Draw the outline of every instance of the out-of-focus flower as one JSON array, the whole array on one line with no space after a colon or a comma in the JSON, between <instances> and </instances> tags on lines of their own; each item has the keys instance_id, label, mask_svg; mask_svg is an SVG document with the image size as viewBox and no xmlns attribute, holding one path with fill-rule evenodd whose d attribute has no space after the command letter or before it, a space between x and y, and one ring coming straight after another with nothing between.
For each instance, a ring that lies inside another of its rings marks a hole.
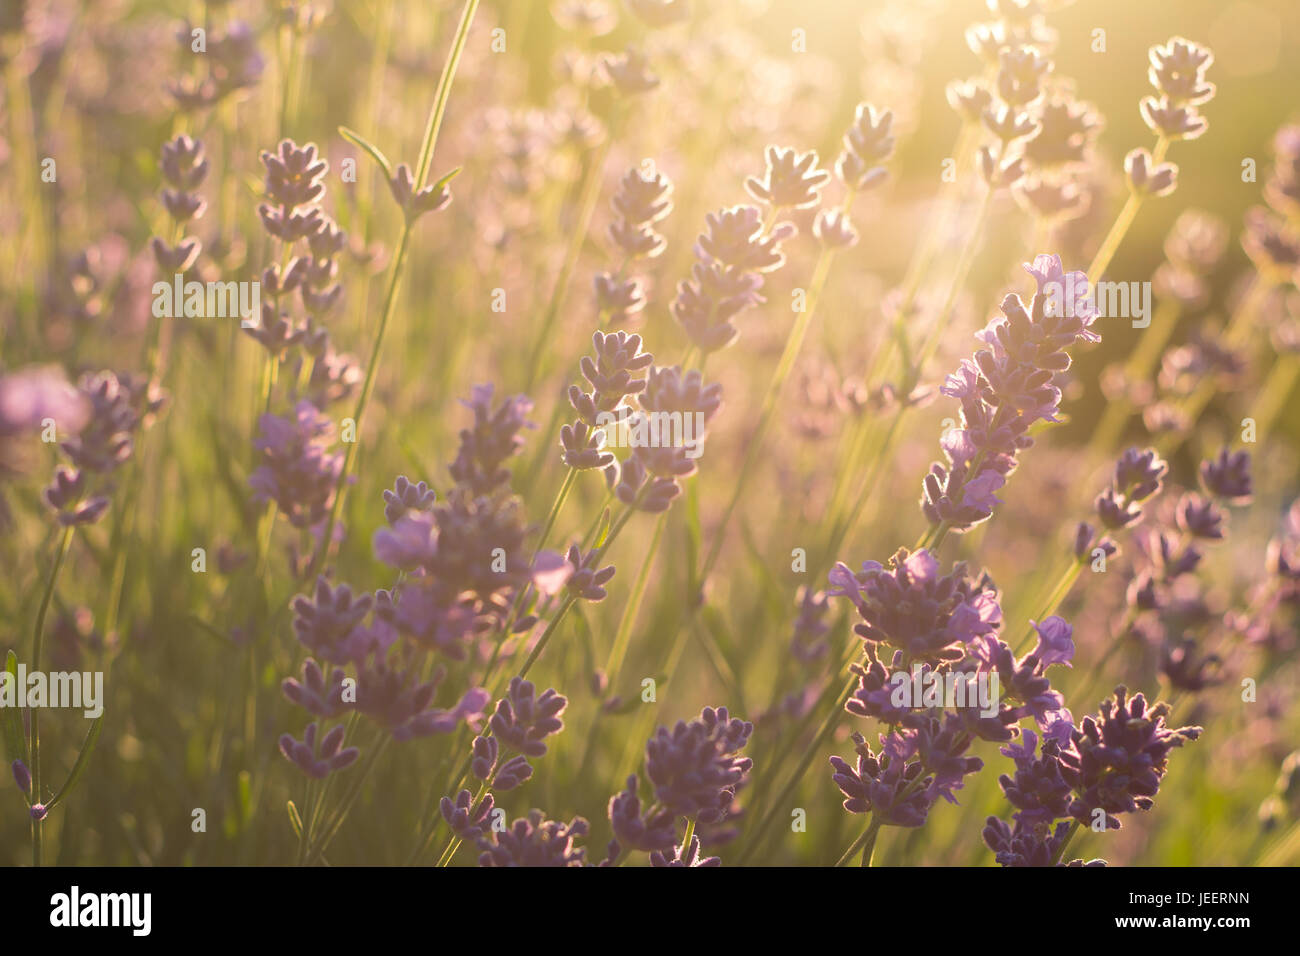
<instances>
[{"instance_id":1,"label":"out-of-focus flower","mask_svg":"<svg viewBox=\"0 0 1300 956\"><path fill-rule=\"evenodd\" d=\"M660 82L659 77L650 70L647 58L638 50L629 50L621 54L605 54L599 62L609 82L624 96L634 96L648 92L656 88Z\"/></svg>"},{"instance_id":2,"label":"out-of-focus flower","mask_svg":"<svg viewBox=\"0 0 1300 956\"><path fill-rule=\"evenodd\" d=\"M1129 152L1125 157L1124 166L1130 189L1138 195L1159 197L1172 193L1177 187L1178 166L1167 161L1156 165L1149 151L1143 148L1138 148Z\"/></svg>"},{"instance_id":3,"label":"out-of-focus flower","mask_svg":"<svg viewBox=\"0 0 1300 956\"><path fill-rule=\"evenodd\" d=\"M280 511L297 528L309 528L324 520L332 506L343 465L343 455L329 450L334 440L334 422L306 400L298 402L292 415L283 417L268 413L261 415L259 436L253 445L261 454L262 464L248 477L258 502L274 501Z\"/></svg>"},{"instance_id":4,"label":"out-of-focus flower","mask_svg":"<svg viewBox=\"0 0 1300 956\"><path fill-rule=\"evenodd\" d=\"M601 556L599 551L594 549L583 555L576 544L571 546L567 556L567 562L571 565L573 572L567 583L568 590L579 599L598 603L608 595L604 585L617 573L613 565L600 568L596 565Z\"/></svg>"},{"instance_id":5,"label":"out-of-focus flower","mask_svg":"<svg viewBox=\"0 0 1300 956\"><path fill-rule=\"evenodd\" d=\"M1235 504L1246 504L1252 499L1253 487L1249 453L1243 450L1232 454L1226 447L1220 450L1217 458L1205 461L1200 465L1199 476L1202 488L1210 495Z\"/></svg>"},{"instance_id":6,"label":"out-of-focus flower","mask_svg":"<svg viewBox=\"0 0 1300 956\"><path fill-rule=\"evenodd\" d=\"M525 440L520 433L522 429L535 427L526 417L533 407L532 401L523 395L508 397L493 411L492 404L494 387L490 384L474 386L470 399L461 403L474 412L473 427L461 430L458 454L450 469L456 481L476 494L488 493L509 482L510 473L502 464L522 448Z\"/></svg>"},{"instance_id":7,"label":"out-of-focus flower","mask_svg":"<svg viewBox=\"0 0 1300 956\"><path fill-rule=\"evenodd\" d=\"M814 150L800 155L794 148L783 149L769 145L766 154L766 168L762 178L750 177L745 182L745 188L751 197L776 209L803 209L815 206L820 202L819 190L831 179L830 172L817 168L818 156Z\"/></svg>"}]
</instances>

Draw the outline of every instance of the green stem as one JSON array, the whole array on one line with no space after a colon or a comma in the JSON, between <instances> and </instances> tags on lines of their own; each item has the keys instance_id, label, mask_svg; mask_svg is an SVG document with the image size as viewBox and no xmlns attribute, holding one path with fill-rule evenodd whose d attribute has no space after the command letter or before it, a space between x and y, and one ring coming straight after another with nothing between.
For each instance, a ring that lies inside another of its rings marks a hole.
<instances>
[{"instance_id":1,"label":"green stem","mask_svg":"<svg viewBox=\"0 0 1300 956\"><path fill-rule=\"evenodd\" d=\"M320 545L308 569L306 579L310 581L327 555L341 512L349 477L355 464L364 415L373 392L383 344L393 313L410 243L413 221L407 217L404 222L393 262L383 308L372 346L361 391L352 417L357 441L349 443L337 484L335 497ZM416 192L424 187L433 156L451 88L479 0L467 0L455 36L451 52L440 77L434 103L428 118L415 179Z\"/></svg>"},{"instance_id":2,"label":"green stem","mask_svg":"<svg viewBox=\"0 0 1300 956\"><path fill-rule=\"evenodd\" d=\"M637 615L644 596L650 570L654 560L659 542L667 522L667 512L665 512L656 524L651 541L647 549L631 593L624 608L605 668L609 686L613 687L625 659L634 620Z\"/></svg>"},{"instance_id":3,"label":"green stem","mask_svg":"<svg viewBox=\"0 0 1300 956\"><path fill-rule=\"evenodd\" d=\"M681 845L681 855L684 856L689 850L695 830L695 820L692 818L688 818L686 827Z\"/></svg>"},{"instance_id":4,"label":"green stem","mask_svg":"<svg viewBox=\"0 0 1300 956\"><path fill-rule=\"evenodd\" d=\"M1143 197L1137 193L1131 192L1088 269L1087 274L1090 286L1094 286L1101 279L1133 222L1143 202ZM1163 135L1158 138L1152 158L1153 166L1160 164L1164 159L1170 144Z\"/></svg>"},{"instance_id":5,"label":"green stem","mask_svg":"<svg viewBox=\"0 0 1300 956\"><path fill-rule=\"evenodd\" d=\"M48 613L59 575L70 548L74 530L73 524L63 527L35 621L32 656L32 671L39 671L44 633ZM32 707L30 711L30 747L33 804L42 803L41 786L40 739L39 732L40 708ZM31 824L32 853L33 867L42 866L42 832L43 822L33 818Z\"/></svg>"},{"instance_id":6,"label":"green stem","mask_svg":"<svg viewBox=\"0 0 1300 956\"><path fill-rule=\"evenodd\" d=\"M720 555L730 521L738 505L762 448L762 444L785 385L797 359L827 280L834 253L829 247L821 252L815 267L805 308L795 321L787 338L783 352L765 393L757 426L748 443L745 456L729 501L716 532L693 591L703 586Z\"/></svg>"},{"instance_id":7,"label":"green stem","mask_svg":"<svg viewBox=\"0 0 1300 956\"><path fill-rule=\"evenodd\" d=\"M1079 820L1073 820L1064 840L1058 849L1052 861L1053 866L1058 864L1064 857L1066 851L1079 829Z\"/></svg>"}]
</instances>

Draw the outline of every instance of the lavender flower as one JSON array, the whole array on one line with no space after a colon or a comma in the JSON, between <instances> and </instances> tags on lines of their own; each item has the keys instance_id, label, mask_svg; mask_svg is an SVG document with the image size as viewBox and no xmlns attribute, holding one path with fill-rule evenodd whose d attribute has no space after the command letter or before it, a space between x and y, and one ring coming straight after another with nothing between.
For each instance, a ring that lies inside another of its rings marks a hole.
<instances>
[{"instance_id":1,"label":"lavender flower","mask_svg":"<svg viewBox=\"0 0 1300 956\"><path fill-rule=\"evenodd\" d=\"M626 97L636 96L651 91L659 85L661 79L650 69L648 59L638 50L628 50L621 54L606 54L600 60L600 65L608 82L614 86L620 94Z\"/></svg>"},{"instance_id":2,"label":"lavender flower","mask_svg":"<svg viewBox=\"0 0 1300 956\"><path fill-rule=\"evenodd\" d=\"M1205 461L1200 465L1199 476L1202 488L1209 494L1219 499L1236 504L1249 503L1253 494L1250 457L1247 451L1231 453L1225 446L1215 459Z\"/></svg>"},{"instance_id":3,"label":"lavender flower","mask_svg":"<svg viewBox=\"0 0 1300 956\"><path fill-rule=\"evenodd\" d=\"M424 480L414 484L405 476L397 476L393 489L384 491L385 508L384 515L390 526L395 526L400 518L413 511L426 512L431 510L436 501L436 496Z\"/></svg>"},{"instance_id":4,"label":"lavender flower","mask_svg":"<svg viewBox=\"0 0 1300 956\"><path fill-rule=\"evenodd\" d=\"M596 565L602 555L598 549L589 550L584 557L576 544L571 546L566 559L572 568L573 572L566 585L570 593L582 600L595 603L603 600L608 595L604 586L615 575L616 569L612 565L601 568Z\"/></svg>"},{"instance_id":5,"label":"lavender flower","mask_svg":"<svg viewBox=\"0 0 1300 956\"><path fill-rule=\"evenodd\" d=\"M707 229L697 242L695 250L697 260L690 279L680 283L671 310L694 344L707 354L731 344L739 333L731 321L741 312L764 301L759 293L763 283L763 274L779 268L786 261L780 244L798 231L791 223L781 223L765 232L761 211L755 206L735 206L707 216Z\"/></svg>"},{"instance_id":6,"label":"lavender flower","mask_svg":"<svg viewBox=\"0 0 1300 956\"><path fill-rule=\"evenodd\" d=\"M343 455L329 450L334 440L335 428L333 422L308 401L300 401L291 416L283 417L268 413L261 416L259 436L253 447L261 452L262 462L248 480L258 502L274 501L279 509L296 528L307 528L318 524L326 518L332 506L343 464Z\"/></svg>"},{"instance_id":7,"label":"lavender flower","mask_svg":"<svg viewBox=\"0 0 1300 956\"><path fill-rule=\"evenodd\" d=\"M1164 46L1153 46L1150 50L1149 81L1159 94L1159 98L1148 96L1141 101L1141 113L1152 132L1169 140L1194 139L1203 134L1209 125L1196 108L1212 99L1215 93L1215 86L1205 80L1204 73L1213 62L1213 56L1209 49L1179 37L1174 37Z\"/></svg>"},{"instance_id":8,"label":"lavender flower","mask_svg":"<svg viewBox=\"0 0 1300 956\"><path fill-rule=\"evenodd\" d=\"M677 844L673 815L669 810L652 810L643 815L640 800L637 794L638 778L634 773L627 778L626 788L609 799L608 813L615 839L619 845L619 851L612 855L616 857L624 849L643 851L669 851Z\"/></svg>"},{"instance_id":9,"label":"lavender flower","mask_svg":"<svg viewBox=\"0 0 1300 956\"><path fill-rule=\"evenodd\" d=\"M474 806L471 791L464 789L458 793L455 802L445 796L441 798L439 806L440 814L450 830L458 839L468 842L476 841L485 832L486 822L492 813L494 805L493 795L489 792Z\"/></svg>"},{"instance_id":10,"label":"lavender flower","mask_svg":"<svg viewBox=\"0 0 1300 956\"><path fill-rule=\"evenodd\" d=\"M533 402L524 395L506 398L494 411L492 407L493 385L474 386L470 399L461 403L474 412L474 425L460 432L460 448L450 470L457 483L477 494L486 494L507 483L511 473L502 466L507 459L518 453L525 442L519 430L535 426L525 418L533 407Z\"/></svg>"},{"instance_id":11,"label":"lavender flower","mask_svg":"<svg viewBox=\"0 0 1300 956\"><path fill-rule=\"evenodd\" d=\"M1070 815L1085 825L1091 824L1094 811L1099 809L1105 812L1107 829L1119 829L1117 814L1150 809L1167 767L1168 756L1171 750L1198 738L1202 732L1201 727L1170 728L1166 722L1170 707L1162 702L1150 707L1142 693L1129 698L1127 688L1119 686L1112 698L1102 702L1098 716L1086 716L1071 737L1071 746L1062 750L1060 758L1063 777L1078 794L1071 800Z\"/></svg>"},{"instance_id":12,"label":"lavender flower","mask_svg":"<svg viewBox=\"0 0 1300 956\"><path fill-rule=\"evenodd\" d=\"M960 660L965 654L965 646L977 637L992 634L1001 623L1001 612L996 588L986 576L976 581L967 576L966 565L959 563L946 575L939 575L939 561L925 548L910 554L903 548L891 559L889 568L870 560L856 574L840 562L829 575L832 597L849 597L863 620L854 630L868 644L887 644L903 652L907 660L936 662Z\"/></svg>"},{"instance_id":13,"label":"lavender flower","mask_svg":"<svg viewBox=\"0 0 1300 956\"><path fill-rule=\"evenodd\" d=\"M996 861L1003 867L1046 867L1050 866L1087 867L1099 867L1107 865L1104 860L1096 859L1086 862L1078 859L1065 863L1056 862L1069 834L1070 826L1068 822L1057 823L1054 827L1044 822L1027 822L1018 818L1013 829L997 817L989 816L982 834L987 846L994 851Z\"/></svg>"},{"instance_id":14,"label":"lavender flower","mask_svg":"<svg viewBox=\"0 0 1300 956\"><path fill-rule=\"evenodd\" d=\"M346 583L333 588L325 578L320 577L312 596L299 595L290 603L294 613L293 628L299 641L314 654L327 661L342 662L356 659L358 655L356 636L358 629L374 605L374 595L362 594L354 599L352 590ZM309 689L315 683L305 674Z\"/></svg>"},{"instance_id":15,"label":"lavender flower","mask_svg":"<svg viewBox=\"0 0 1300 956\"><path fill-rule=\"evenodd\" d=\"M878 111L871 104L861 103L856 107L854 120L843 140L843 149L836 162L836 172L841 181L853 192L862 192L881 182L887 173L882 164L893 155L894 141L891 129L893 116L889 110Z\"/></svg>"},{"instance_id":16,"label":"lavender flower","mask_svg":"<svg viewBox=\"0 0 1300 956\"><path fill-rule=\"evenodd\" d=\"M320 212L315 205L325 192L324 177L328 169L328 161L317 158L317 149L313 143L300 148L294 141L287 139L280 143L276 153L263 151L261 158L266 170L264 188L270 203L260 205L258 211L267 232L289 244L315 234L323 225Z\"/></svg>"},{"instance_id":17,"label":"lavender flower","mask_svg":"<svg viewBox=\"0 0 1300 956\"><path fill-rule=\"evenodd\" d=\"M947 379L941 391L961 402L961 425L945 434L942 444L949 465L933 464L923 483L922 510L931 523L962 532L988 519L999 500L994 495L1017 465L1019 452L1033 443L1027 431L1036 421L1055 421L1061 393L1053 377L1071 366L1066 348L1077 341L1096 342L1100 337L1089 329L1096 316L1088 301L1088 281L1081 271L1065 275L1059 257L1043 255L1026 268L1036 280L1037 292L1029 309L1012 293L1002 303L1003 318L994 319L977 337L986 345Z\"/></svg>"},{"instance_id":18,"label":"lavender flower","mask_svg":"<svg viewBox=\"0 0 1300 956\"><path fill-rule=\"evenodd\" d=\"M707 823L720 821L734 798L736 789L746 778L752 766L752 760L736 756L744 747L753 729L752 724L730 716L726 708L705 707L699 718L690 722L679 721L672 730L661 726L646 745L646 773L654 788L656 800L670 813Z\"/></svg>"},{"instance_id":19,"label":"lavender flower","mask_svg":"<svg viewBox=\"0 0 1300 956\"><path fill-rule=\"evenodd\" d=\"M347 708L343 699L345 672L341 667L332 667L327 684L325 675L320 666L314 659L309 657L304 662L302 668L302 681L287 677L281 684L282 691L287 699L317 716L328 719L337 716ZM305 599L300 598L295 601L295 610L299 601Z\"/></svg>"},{"instance_id":20,"label":"lavender flower","mask_svg":"<svg viewBox=\"0 0 1300 956\"><path fill-rule=\"evenodd\" d=\"M408 222L413 222L428 212L438 211L450 204L452 197L445 180L416 189L410 166L400 162L388 183L391 194Z\"/></svg>"},{"instance_id":21,"label":"lavender flower","mask_svg":"<svg viewBox=\"0 0 1300 956\"><path fill-rule=\"evenodd\" d=\"M672 183L661 173L636 167L626 173L611 204L616 214L614 222L608 227L608 236L621 255L622 261L617 273L600 272L593 278L600 321L629 322L645 307L645 296L641 280L634 276L625 276L628 264L637 260L654 258L660 255L666 246L665 238L654 229L654 225L664 219L672 210Z\"/></svg>"},{"instance_id":22,"label":"lavender flower","mask_svg":"<svg viewBox=\"0 0 1300 956\"><path fill-rule=\"evenodd\" d=\"M707 433L707 427L721 406L722 398L720 383L705 385L699 370L684 372L675 366L670 368L650 368L645 390L638 396L639 414L632 420L632 428L651 427L656 429L654 439L635 440L632 453L618 471L615 493L619 500L639 510L653 513L666 510L680 491L678 480L694 475ZM612 465L606 472L612 481L615 477ZM679 441L670 432L675 426L678 431ZM669 433L667 442L663 441L665 428Z\"/></svg>"},{"instance_id":23,"label":"lavender flower","mask_svg":"<svg viewBox=\"0 0 1300 956\"><path fill-rule=\"evenodd\" d=\"M1112 485L1096 500L1097 514L1103 526L1114 531L1132 525L1141 518L1142 512L1138 505L1159 492L1167 467L1153 448L1140 451L1130 446L1116 463Z\"/></svg>"},{"instance_id":24,"label":"lavender flower","mask_svg":"<svg viewBox=\"0 0 1300 956\"><path fill-rule=\"evenodd\" d=\"M1036 754L1038 736L1031 729L1023 732L1024 743L1020 746L1012 745L1000 749L1001 754L1015 759L1015 778L1004 774L999 777L999 784L1008 801L1019 811L1014 816L1018 824L1050 823L1055 820L1068 817L1073 790L1063 777L1059 757L1061 744L1056 739L1044 739L1041 757Z\"/></svg>"},{"instance_id":25,"label":"lavender flower","mask_svg":"<svg viewBox=\"0 0 1300 956\"><path fill-rule=\"evenodd\" d=\"M538 697L532 683L517 676L511 680L507 694L499 700L490 722L493 735L505 746L525 756L537 758L547 753L545 738L559 732L564 725L560 717L567 705L567 699L550 688Z\"/></svg>"},{"instance_id":26,"label":"lavender flower","mask_svg":"<svg viewBox=\"0 0 1300 956\"><path fill-rule=\"evenodd\" d=\"M90 420L92 413L91 402L83 392L71 385L56 367L29 366L0 376L0 440L42 428L47 419L54 421L60 433L75 435Z\"/></svg>"},{"instance_id":27,"label":"lavender flower","mask_svg":"<svg viewBox=\"0 0 1300 956\"><path fill-rule=\"evenodd\" d=\"M356 747L342 748L346 728L342 724L335 726L317 743L317 723L313 722L306 726L303 741L298 741L288 733L280 736L279 745L281 753L307 775L315 779L323 779L331 773L345 768L355 762L360 752Z\"/></svg>"},{"instance_id":28,"label":"lavender flower","mask_svg":"<svg viewBox=\"0 0 1300 956\"><path fill-rule=\"evenodd\" d=\"M769 146L766 153L766 168L762 179L751 177L746 180L745 189L755 200L776 209L802 209L816 206L820 202L819 191L832 177L828 171L817 168L818 156L814 150L801 155L791 148L784 149Z\"/></svg>"},{"instance_id":29,"label":"lavender flower","mask_svg":"<svg viewBox=\"0 0 1300 956\"><path fill-rule=\"evenodd\" d=\"M585 865L585 849L577 846L576 841L589 833L586 819L576 817L568 823L546 820L541 810L534 809L524 818L516 819L506 831L493 834L492 838L480 837L477 844L480 850L479 865L485 867L564 867Z\"/></svg>"},{"instance_id":30,"label":"lavender flower","mask_svg":"<svg viewBox=\"0 0 1300 956\"><path fill-rule=\"evenodd\" d=\"M795 600L800 610L794 625L794 632L791 642L791 651L798 661L807 663L822 658L830 648L826 637L830 631L830 626L824 619L830 608L829 596L824 592L801 586Z\"/></svg>"},{"instance_id":31,"label":"lavender flower","mask_svg":"<svg viewBox=\"0 0 1300 956\"><path fill-rule=\"evenodd\" d=\"M356 709L373 720L399 742L436 734L444 734L455 730L460 723L478 720L490 699L488 692L481 688L468 689L450 709L430 706L442 674L438 672L432 680L422 681L415 666L401 654L391 659L385 647L372 645L369 655L357 665Z\"/></svg>"},{"instance_id":32,"label":"lavender flower","mask_svg":"<svg viewBox=\"0 0 1300 956\"><path fill-rule=\"evenodd\" d=\"M885 825L916 827L924 823L933 798L928 788L924 786L923 768L920 760L910 760L892 753L885 747L878 753L873 752L861 734L853 734L857 763L851 765L838 756L829 757L830 763L835 772L832 778L845 797L843 808L851 813L871 813ZM881 736L882 746L887 739Z\"/></svg>"},{"instance_id":33,"label":"lavender flower","mask_svg":"<svg viewBox=\"0 0 1300 956\"><path fill-rule=\"evenodd\" d=\"M26 794L30 793L32 788L32 779L31 774L26 765L21 759L16 759L12 762L11 769L14 780L20 791Z\"/></svg>"}]
</instances>

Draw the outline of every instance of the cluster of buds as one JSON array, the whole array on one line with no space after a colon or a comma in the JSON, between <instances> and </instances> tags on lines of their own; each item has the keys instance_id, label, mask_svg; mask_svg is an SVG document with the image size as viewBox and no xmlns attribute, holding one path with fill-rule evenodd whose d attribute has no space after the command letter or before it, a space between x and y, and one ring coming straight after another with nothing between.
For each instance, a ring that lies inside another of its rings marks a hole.
<instances>
[{"instance_id":1,"label":"cluster of buds","mask_svg":"<svg viewBox=\"0 0 1300 956\"><path fill-rule=\"evenodd\" d=\"M190 112L212 108L233 95L253 87L258 83L265 69L265 60L256 45L256 38L249 25L241 21L232 21L224 32L208 36L200 29L187 24L177 32L177 39L185 55L199 54L196 58L206 66L207 72L202 78L184 74L168 85L168 91L181 111Z\"/></svg>"},{"instance_id":2,"label":"cluster of buds","mask_svg":"<svg viewBox=\"0 0 1300 956\"><path fill-rule=\"evenodd\" d=\"M324 321L338 308L344 288L338 280L339 258L347 245L347 235L319 206L326 193L324 178L329 166L312 143L301 147L286 138L274 153L263 152L261 158L266 171L264 186L266 200L257 209L265 230L276 242L280 258L265 267L261 275L262 303L260 321L243 323L244 330L264 347L271 359L288 364L292 403L307 402L318 410L352 396L363 376L357 359L336 350ZM296 292L305 317L295 320L287 304Z\"/></svg>"},{"instance_id":3,"label":"cluster of buds","mask_svg":"<svg viewBox=\"0 0 1300 956\"><path fill-rule=\"evenodd\" d=\"M608 229L608 238L619 251L620 264L615 273L601 271L594 279L599 326L607 322L627 322L639 313L645 306L645 294L640 278L625 275L629 265L638 260L655 258L663 253L667 240L653 228L672 211L672 184L666 176L652 168L634 167L625 174L611 203L617 216Z\"/></svg>"},{"instance_id":4,"label":"cluster of buds","mask_svg":"<svg viewBox=\"0 0 1300 956\"><path fill-rule=\"evenodd\" d=\"M208 175L209 167L201 142L182 134L163 145L161 155L161 172L168 186L162 192L162 201L172 222L176 239L171 243L156 235L151 242L152 251L160 268L165 275L184 274L193 267L201 251L200 239L183 235L189 223L202 217L207 204L198 190Z\"/></svg>"},{"instance_id":5,"label":"cluster of buds","mask_svg":"<svg viewBox=\"0 0 1300 956\"><path fill-rule=\"evenodd\" d=\"M781 243L795 235L797 230L793 223L782 222L768 229L760 208L750 205L739 205L708 214L706 231L699 238L695 247L696 262L692 269L691 278L680 283L670 310L694 345L707 354L731 344L739 333L732 320L741 312L764 301L759 292L764 282L763 275L774 271L786 263Z\"/></svg>"},{"instance_id":6,"label":"cluster of buds","mask_svg":"<svg viewBox=\"0 0 1300 956\"><path fill-rule=\"evenodd\" d=\"M1124 165L1130 190L1137 196L1164 196L1176 190L1178 167L1163 160L1164 152L1170 142L1199 138L1208 128L1208 123L1197 108L1213 98L1216 87L1205 80L1205 72L1214 60L1209 49L1176 36L1163 46L1153 46L1150 50L1149 79L1158 96L1145 96L1139 105L1145 123L1157 137L1157 146L1154 154L1143 148L1134 149L1126 156Z\"/></svg>"},{"instance_id":7,"label":"cluster of buds","mask_svg":"<svg viewBox=\"0 0 1300 956\"><path fill-rule=\"evenodd\" d=\"M106 371L83 377L78 385L87 413L78 434L61 443L60 450L70 463L57 466L52 484L44 492L44 500L57 514L58 521L66 526L96 523L108 508L112 475L133 455L135 435L150 424L166 402L160 389L134 377Z\"/></svg>"},{"instance_id":8,"label":"cluster of buds","mask_svg":"<svg viewBox=\"0 0 1300 956\"><path fill-rule=\"evenodd\" d=\"M620 465L606 466L605 475L619 500L634 509L650 513L664 512L681 491L678 481L695 474L709 425L722 403L721 384L705 385L701 371L683 372L679 366L668 368L651 367L645 390L638 395L637 423L648 423L654 434L648 441L634 441L632 452ZM679 436L670 433L675 426Z\"/></svg>"},{"instance_id":9,"label":"cluster of buds","mask_svg":"<svg viewBox=\"0 0 1300 956\"><path fill-rule=\"evenodd\" d=\"M813 234L824 248L844 248L854 245L859 237L848 216L852 201L857 195L881 183L887 174L883 164L893 153L892 113L888 110L878 111L870 104L862 103L857 106L853 123L843 138L843 148L835 164L835 174L846 189L845 199L840 207L820 209L813 223Z\"/></svg>"},{"instance_id":10,"label":"cluster of buds","mask_svg":"<svg viewBox=\"0 0 1300 956\"><path fill-rule=\"evenodd\" d=\"M1089 165L1091 147L1101 127L1100 116L1090 104L1076 99L1066 91L1055 91L1044 97L1032 110L1038 128L1023 144L1024 177L1016 186L1015 195L1022 205L1042 221L1057 223L1077 218L1085 213L1088 207L1088 197L1081 187L1081 174Z\"/></svg>"},{"instance_id":11,"label":"cluster of buds","mask_svg":"<svg viewBox=\"0 0 1300 956\"><path fill-rule=\"evenodd\" d=\"M1224 222L1211 214L1190 208L1182 212L1175 221L1164 243L1165 260L1153 275L1153 283L1158 294L1175 300L1185 308L1200 308L1209 300L1209 286L1207 279L1226 251L1228 232Z\"/></svg>"},{"instance_id":12,"label":"cluster of buds","mask_svg":"<svg viewBox=\"0 0 1300 956\"><path fill-rule=\"evenodd\" d=\"M607 333L598 331L593 334L594 357L583 356L580 367L591 391L584 391L577 385L570 386L569 401L579 418L560 429L564 463L575 470L612 467L616 461L614 454L605 449L606 433L602 430L605 426L625 422L633 412L626 400L646 389L647 379L638 376L652 365L653 354L642 351L641 336L620 331Z\"/></svg>"},{"instance_id":13,"label":"cluster of buds","mask_svg":"<svg viewBox=\"0 0 1300 956\"><path fill-rule=\"evenodd\" d=\"M1295 284L1300 278L1300 126L1287 126L1278 131L1273 142L1274 160L1272 171L1264 189L1265 206L1252 207L1247 213L1242 243L1264 281L1271 285Z\"/></svg>"}]
</instances>

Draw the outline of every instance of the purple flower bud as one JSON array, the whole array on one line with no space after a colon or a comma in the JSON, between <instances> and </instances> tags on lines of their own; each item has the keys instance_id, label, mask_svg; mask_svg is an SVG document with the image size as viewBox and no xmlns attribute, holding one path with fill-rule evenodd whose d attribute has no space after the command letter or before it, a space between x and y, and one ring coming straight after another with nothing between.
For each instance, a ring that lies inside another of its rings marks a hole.
<instances>
[{"instance_id":1,"label":"purple flower bud","mask_svg":"<svg viewBox=\"0 0 1300 956\"><path fill-rule=\"evenodd\" d=\"M463 789L458 794L455 802L445 796L441 798L439 807L440 813L451 831L462 841L471 842L475 841L484 833L485 823L491 814L494 806L494 799L492 793L486 793L477 806L472 806L472 793L467 789Z\"/></svg>"},{"instance_id":2,"label":"purple flower bud","mask_svg":"<svg viewBox=\"0 0 1300 956\"><path fill-rule=\"evenodd\" d=\"M1202 463L1199 470L1199 475L1202 487L1208 494L1235 504L1244 504L1250 501L1253 491L1249 452L1243 451L1231 454L1225 446L1219 453L1216 459L1208 460Z\"/></svg>"},{"instance_id":3,"label":"purple flower bud","mask_svg":"<svg viewBox=\"0 0 1300 956\"><path fill-rule=\"evenodd\" d=\"M567 705L567 699L550 688L538 698L532 683L517 676L511 680L506 696L499 700L490 722L493 735L506 747L526 756L539 757L547 752L544 738L559 732L564 725L560 717Z\"/></svg>"},{"instance_id":4,"label":"purple flower bud","mask_svg":"<svg viewBox=\"0 0 1300 956\"><path fill-rule=\"evenodd\" d=\"M15 781L19 789L25 793L30 793L32 786L32 778L29 770L22 760L18 759L13 761L11 769Z\"/></svg>"}]
</instances>

